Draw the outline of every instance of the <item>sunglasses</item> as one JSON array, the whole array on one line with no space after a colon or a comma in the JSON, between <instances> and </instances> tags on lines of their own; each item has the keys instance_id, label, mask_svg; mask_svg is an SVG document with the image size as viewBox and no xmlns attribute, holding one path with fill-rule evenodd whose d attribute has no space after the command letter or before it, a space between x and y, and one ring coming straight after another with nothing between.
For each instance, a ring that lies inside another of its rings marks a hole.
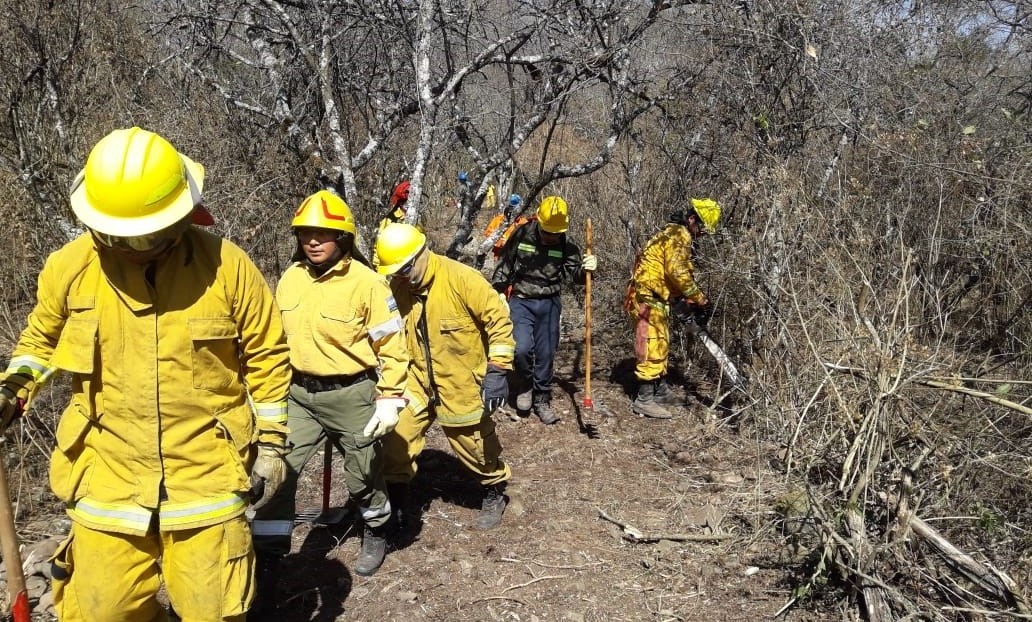
<instances>
[{"instance_id":1,"label":"sunglasses","mask_svg":"<svg viewBox=\"0 0 1032 622\"><path fill-rule=\"evenodd\" d=\"M154 233L136 236L117 236L104 233L94 230L90 230L95 240L102 245L109 248L117 248L140 252L145 252L153 250L165 243L174 241L189 229L192 220L188 216L171 226Z\"/></svg>"},{"instance_id":2,"label":"sunglasses","mask_svg":"<svg viewBox=\"0 0 1032 622\"><path fill-rule=\"evenodd\" d=\"M411 273L414 268L415 262L415 258L394 273L396 276L405 277Z\"/></svg>"}]
</instances>

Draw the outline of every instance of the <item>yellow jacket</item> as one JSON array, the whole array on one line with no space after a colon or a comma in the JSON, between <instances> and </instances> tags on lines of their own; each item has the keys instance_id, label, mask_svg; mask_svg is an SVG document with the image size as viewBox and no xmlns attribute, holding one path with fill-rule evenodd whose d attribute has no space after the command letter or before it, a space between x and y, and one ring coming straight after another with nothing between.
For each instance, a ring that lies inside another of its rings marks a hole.
<instances>
[{"instance_id":1,"label":"yellow jacket","mask_svg":"<svg viewBox=\"0 0 1032 622\"><path fill-rule=\"evenodd\" d=\"M484 405L480 396L480 388L488 361L504 369L511 369L515 346L508 309L483 276L473 268L434 253L429 253L427 270L419 292L411 292L402 278L391 282L405 325L405 333L410 355L408 397L414 401L413 408L417 409L429 402L428 396L433 395L424 347L428 344L434 381L439 402L435 409L438 422L443 426L464 426L476 424L483 417ZM424 313L426 330L425 337L420 327Z\"/></svg>"},{"instance_id":2,"label":"yellow jacket","mask_svg":"<svg viewBox=\"0 0 1032 622\"><path fill-rule=\"evenodd\" d=\"M297 262L285 271L277 287L276 297L281 311L290 351L291 367L308 374L320 376L353 375L368 370L379 370L378 393L384 397L402 397L405 386L409 359L402 332L403 326L393 296L384 278L359 262L346 258L319 277L305 263Z\"/></svg>"},{"instance_id":3,"label":"yellow jacket","mask_svg":"<svg viewBox=\"0 0 1032 622\"><path fill-rule=\"evenodd\" d=\"M7 373L22 373L41 383L58 369L72 373L72 399L59 421L50 472L51 489L65 502L71 519L93 529L137 535L145 535L156 512L162 530L188 529L220 523L245 512L250 468L258 443L284 444L286 433L286 398L290 376L285 339L273 298L264 277L241 249L217 236L192 228L154 270L149 284L144 267L121 260L106 250L99 253L90 235L83 235L50 255L39 277L37 301L13 354Z\"/></svg>"},{"instance_id":4,"label":"yellow jacket","mask_svg":"<svg viewBox=\"0 0 1032 622\"><path fill-rule=\"evenodd\" d=\"M649 240L636 263L631 280L631 284L638 298L644 301L649 299L664 303L668 303L681 296L697 302L705 298L693 277L694 268L691 259L691 235L685 226L677 224L667 224L664 228Z\"/></svg>"}]
</instances>

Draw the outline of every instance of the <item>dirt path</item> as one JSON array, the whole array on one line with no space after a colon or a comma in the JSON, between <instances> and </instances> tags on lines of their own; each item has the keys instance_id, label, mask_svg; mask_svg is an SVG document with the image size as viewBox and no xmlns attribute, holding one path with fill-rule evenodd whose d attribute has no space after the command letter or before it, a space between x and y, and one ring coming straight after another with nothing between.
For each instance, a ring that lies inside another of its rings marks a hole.
<instances>
[{"instance_id":1,"label":"dirt path","mask_svg":"<svg viewBox=\"0 0 1032 622\"><path fill-rule=\"evenodd\" d=\"M288 560L287 611L280 620L529 620L767 620L790 599L793 584L783 563L771 502L777 495L781 480L766 464L773 451L726 425L703 426L705 408L692 398L673 421L646 420L631 415L625 389L612 378L593 381L595 404L616 416L605 418L589 412L579 426L576 411L583 398L556 391L555 403L564 422L548 428L534 418L520 419L507 412L496 415L505 456L514 471L510 504L501 528L484 534L472 528L479 506L478 490L451 455L437 427L431 428L416 484L423 511L423 527L416 538L389 555L380 573L369 579L352 575L347 568L357 556L359 542L352 529L299 527L295 532L295 553ZM728 534L729 538L711 542L629 542L617 525L600 517L600 511L649 535ZM321 462L314 459L302 485L299 507L319 505ZM560 377L577 377L569 360L556 371ZM810 613L793 611L787 620L822 619ZM570 392L574 385L560 382Z\"/></svg>"}]
</instances>

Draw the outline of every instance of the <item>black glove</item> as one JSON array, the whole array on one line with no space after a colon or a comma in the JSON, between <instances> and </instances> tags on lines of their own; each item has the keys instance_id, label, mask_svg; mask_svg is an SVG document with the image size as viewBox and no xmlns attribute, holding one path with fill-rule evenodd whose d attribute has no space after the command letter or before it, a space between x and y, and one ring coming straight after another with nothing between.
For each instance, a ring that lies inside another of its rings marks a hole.
<instances>
[{"instance_id":1,"label":"black glove","mask_svg":"<svg viewBox=\"0 0 1032 622\"><path fill-rule=\"evenodd\" d=\"M481 396L488 414L492 414L505 403L508 397L508 392L507 371L501 368L489 364L481 388Z\"/></svg>"},{"instance_id":2,"label":"black glove","mask_svg":"<svg viewBox=\"0 0 1032 622\"><path fill-rule=\"evenodd\" d=\"M671 315L677 320L684 323L694 323L701 327L706 327L713 313L712 306L707 302L701 305L700 304L691 302L684 298L680 298L671 305Z\"/></svg>"}]
</instances>

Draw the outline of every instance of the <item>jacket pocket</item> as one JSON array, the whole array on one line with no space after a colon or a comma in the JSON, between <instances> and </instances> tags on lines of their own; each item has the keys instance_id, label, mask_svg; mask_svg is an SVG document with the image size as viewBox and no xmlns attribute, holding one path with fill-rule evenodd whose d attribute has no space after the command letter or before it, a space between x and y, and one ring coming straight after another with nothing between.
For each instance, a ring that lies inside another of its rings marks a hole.
<instances>
[{"instance_id":1,"label":"jacket pocket","mask_svg":"<svg viewBox=\"0 0 1032 622\"><path fill-rule=\"evenodd\" d=\"M477 347L482 347L470 335L478 331L470 318L466 317L457 317L455 318L442 318L438 327L444 344L449 353L459 356L464 356Z\"/></svg>"},{"instance_id":2,"label":"jacket pocket","mask_svg":"<svg viewBox=\"0 0 1032 622\"><path fill-rule=\"evenodd\" d=\"M74 373L89 375L93 373L99 322L96 318L84 317L77 317L73 314L66 322L60 335L52 360L53 367Z\"/></svg>"},{"instance_id":3,"label":"jacket pocket","mask_svg":"<svg viewBox=\"0 0 1032 622\"><path fill-rule=\"evenodd\" d=\"M301 318L303 312L300 307L300 297L296 295L277 292L276 302L281 314L282 322L285 334L291 335L297 332L302 322Z\"/></svg>"},{"instance_id":4,"label":"jacket pocket","mask_svg":"<svg viewBox=\"0 0 1032 622\"><path fill-rule=\"evenodd\" d=\"M66 503L70 503L88 494L89 479L94 463L94 451L86 446L86 437L94 424L82 406L73 400L59 420L55 434L56 447L52 454L50 469L50 483L55 495Z\"/></svg>"},{"instance_id":5,"label":"jacket pocket","mask_svg":"<svg viewBox=\"0 0 1032 622\"><path fill-rule=\"evenodd\" d=\"M227 409L215 414L215 429L216 443L225 452L225 456L221 462L232 465L234 474L234 481L230 482L231 488L235 490L246 490L250 484L246 463L251 444L257 440L257 436L252 413L249 406Z\"/></svg>"},{"instance_id":6,"label":"jacket pocket","mask_svg":"<svg viewBox=\"0 0 1032 622\"><path fill-rule=\"evenodd\" d=\"M54 553L49 559L52 581L53 601L58 614L64 616L63 606L65 588L70 578L74 568L72 553L73 530L58 546Z\"/></svg>"},{"instance_id":7,"label":"jacket pocket","mask_svg":"<svg viewBox=\"0 0 1032 622\"><path fill-rule=\"evenodd\" d=\"M338 308L331 304L320 309L318 325L318 332L323 339L334 345L348 347L359 341L360 335L363 330L363 318L353 310L346 310Z\"/></svg>"},{"instance_id":8,"label":"jacket pocket","mask_svg":"<svg viewBox=\"0 0 1032 622\"><path fill-rule=\"evenodd\" d=\"M220 391L229 388L238 377L239 365L237 330L233 321L228 318L195 318L189 320L189 327L193 348L192 357L193 371L193 384L196 389L212 391Z\"/></svg>"}]
</instances>

